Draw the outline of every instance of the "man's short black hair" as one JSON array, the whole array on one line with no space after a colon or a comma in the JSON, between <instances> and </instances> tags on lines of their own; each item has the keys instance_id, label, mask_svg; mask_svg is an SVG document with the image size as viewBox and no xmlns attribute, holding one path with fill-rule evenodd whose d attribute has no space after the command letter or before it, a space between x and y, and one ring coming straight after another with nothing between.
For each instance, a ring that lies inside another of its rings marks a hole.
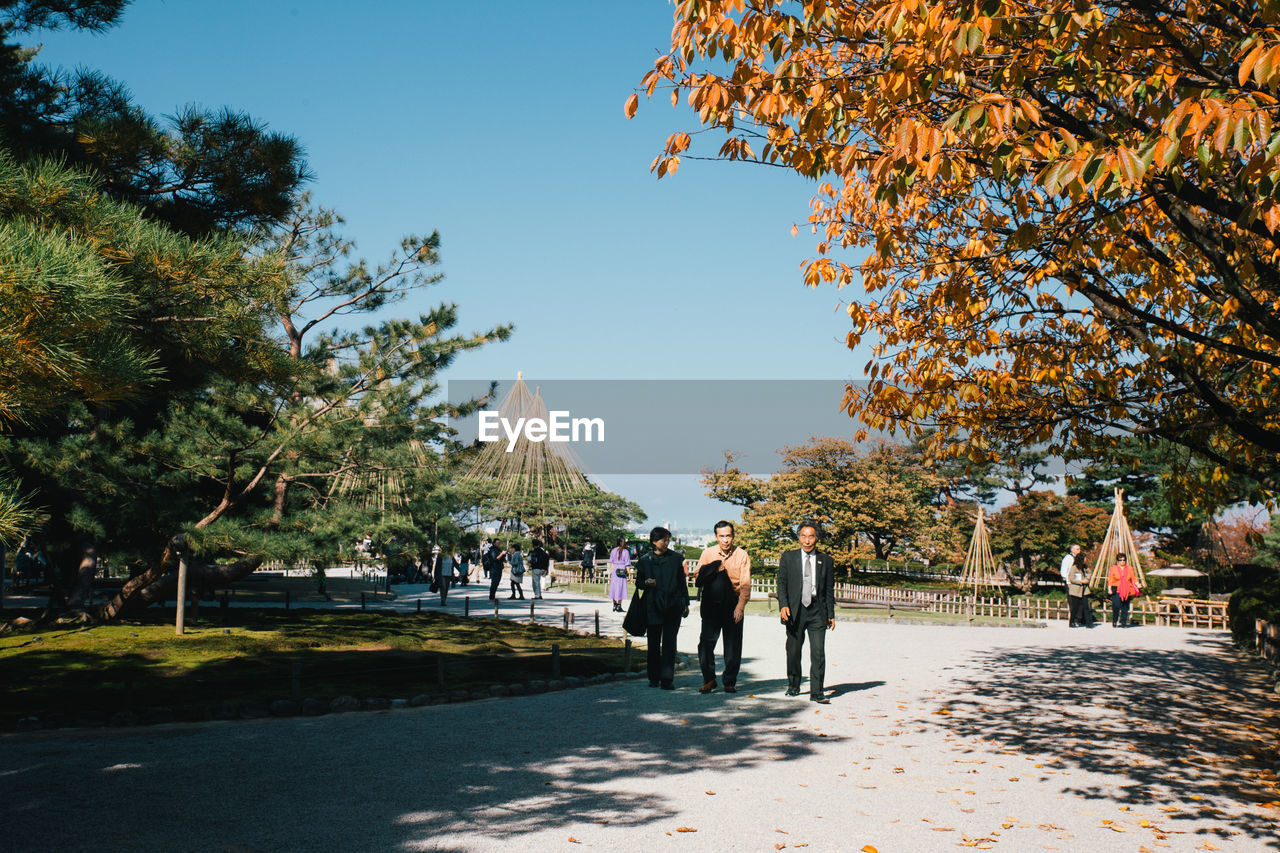
<instances>
[{"instance_id":1,"label":"man's short black hair","mask_svg":"<svg viewBox=\"0 0 1280 853\"><path fill-rule=\"evenodd\" d=\"M713 526L713 532L718 534L719 530L725 527L727 527L736 534L736 528L732 522L725 520L720 520Z\"/></svg>"},{"instance_id":2,"label":"man's short black hair","mask_svg":"<svg viewBox=\"0 0 1280 853\"><path fill-rule=\"evenodd\" d=\"M649 536L651 544L664 539L671 539L671 532L663 526L657 526L652 529Z\"/></svg>"},{"instance_id":3,"label":"man's short black hair","mask_svg":"<svg viewBox=\"0 0 1280 853\"><path fill-rule=\"evenodd\" d=\"M818 538L822 538L822 530L817 522L810 520L803 521L797 526L796 531L797 536L799 535L800 531L807 527L812 529Z\"/></svg>"}]
</instances>

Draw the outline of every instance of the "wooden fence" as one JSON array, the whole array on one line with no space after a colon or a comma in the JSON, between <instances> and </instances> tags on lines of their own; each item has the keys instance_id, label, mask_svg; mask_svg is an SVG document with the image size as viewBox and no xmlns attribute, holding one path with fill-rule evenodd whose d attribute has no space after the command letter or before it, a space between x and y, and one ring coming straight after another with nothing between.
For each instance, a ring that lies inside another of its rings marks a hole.
<instances>
[{"instance_id":1,"label":"wooden fence","mask_svg":"<svg viewBox=\"0 0 1280 853\"><path fill-rule=\"evenodd\" d=\"M1155 625L1228 630L1227 613L1227 602L1167 597L1160 597L1153 602L1145 598L1139 600L1146 602L1155 612Z\"/></svg>"},{"instance_id":2,"label":"wooden fence","mask_svg":"<svg viewBox=\"0 0 1280 853\"><path fill-rule=\"evenodd\" d=\"M939 613L966 615L972 618L993 617L1028 620L1069 620L1068 600L1027 597L978 596L947 590L919 590L881 587L839 582L836 586L836 597L839 602L872 606L899 606ZM1217 630L1228 630L1226 602L1192 599L1139 597L1131 603L1130 618L1131 623ZM776 578L752 577L752 596L758 599L776 595ZM571 564L568 568L555 568L556 584L567 586L578 582L580 569ZM1109 603L1091 600L1104 622L1109 616ZM607 573L597 566L597 582L607 582ZM691 595L697 595L692 588L695 572L688 576Z\"/></svg>"},{"instance_id":3,"label":"wooden fence","mask_svg":"<svg viewBox=\"0 0 1280 853\"><path fill-rule=\"evenodd\" d=\"M1258 618L1255 622L1255 640L1257 652L1265 659L1274 664L1280 665L1280 624L1272 624Z\"/></svg>"}]
</instances>

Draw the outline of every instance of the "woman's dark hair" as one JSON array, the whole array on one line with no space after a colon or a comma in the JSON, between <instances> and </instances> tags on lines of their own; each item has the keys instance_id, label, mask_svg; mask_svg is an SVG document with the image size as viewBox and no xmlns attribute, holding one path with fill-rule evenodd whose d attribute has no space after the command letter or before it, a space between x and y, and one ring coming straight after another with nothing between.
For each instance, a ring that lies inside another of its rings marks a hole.
<instances>
[{"instance_id":1,"label":"woman's dark hair","mask_svg":"<svg viewBox=\"0 0 1280 853\"><path fill-rule=\"evenodd\" d=\"M537 548L542 547L542 542L538 539L532 539L532 547Z\"/></svg>"},{"instance_id":2,"label":"woman's dark hair","mask_svg":"<svg viewBox=\"0 0 1280 853\"><path fill-rule=\"evenodd\" d=\"M671 532L663 526L657 526L652 529L649 536L651 544L664 539L671 539Z\"/></svg>"},{"instance_id":3,"label":"woman's dark hair","mask_svg":"<svg viewBox=\"0 0 1280 853\"><path fill-rule=\"evenodd\" d=\"M1117 561L1123 561L1127 560L1127 555L1122 552L1117 554Z\"/></svg>"},{"instance_id":4,"label":"woman's dark hair","mask_svg":"<svg viewBox=\"0 0 1280 853\"><path fill-rule=\"evenodd\" d=\"M725 520L720 520L713 526L713 532L718 534L719 530L725 527L727 527L736 534L736 528L732 522Z\"/></svg>"},{"instance_id":5,"label":"woman's dark hair","mask_svg":"<svg viewBox=\"0 0 1280 853\"><path fill-rule=\"evenodd\" d=\"M617 540L617 547L621 548L626 546L626 538L620 535Z\"/></svg>"},{"instance_id":6,"label":"woman's dark hair","mask_svg":"<svg viewBox=\"0 0 1280 853\"><path fill-rule=\"evenodd\" d=\"M1082 551L1074 555L1074 561L1076 565L1085 566L1087 565L1085 557L1083 551Z\"/></svg>"}]
</instances>

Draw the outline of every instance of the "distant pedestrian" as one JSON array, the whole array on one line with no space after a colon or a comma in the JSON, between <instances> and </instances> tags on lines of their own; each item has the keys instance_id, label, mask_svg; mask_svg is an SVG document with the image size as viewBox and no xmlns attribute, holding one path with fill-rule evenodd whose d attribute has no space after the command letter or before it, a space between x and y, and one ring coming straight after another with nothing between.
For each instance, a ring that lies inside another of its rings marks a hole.
<instances>
[{"instance_id":1,"label":"distant pedestrian","mask_svg":"<svg viewBox=\"0 0 1280 853\"><path fill-rule=\"evenodd\" d=\"M616 547L610 552L609 561L609 592L614 612L623 612L622 602L626 599L631 562L631 554L627 547L625 538L619 537Z\"/></svg>"},{"instance_id":2,"label":"distant pedestrian","mask_svg":"<svg viewBox=\"0 0 1280 853\"><path fill-rule=\"evenodd\" d=\"M671 532L662 527L654 527L649 535L654 550L641 557L636 566L635 581L638 588L645 591L641 600L648 620L647 643L647 666L649 686L669 690L674 689L676 642L681 620L689 614L689 600L686 579L681 558L669 549Z\"/></svg>"},{"instance_id":3,"label":"distant pedestrian","mask_svg":"<svg viewBox=\"0 0 1280 853\"><path fill-rule=\"evenodd\" d=\"M580 581L585 582L588 580L594 581L595 577L594 567L595 561L595 553L593 544L589 541L585 543L581 564Z\"/></svg>"},{"instance_id":4,"label":"distant pedestrian","mask_svg":"<svg viewBox=\"0 0 1280 853\"><path fill-rule=\"evenodd\" d=\"M1067 587L1069 618L1069 627L1076 627L1080 624L1081 594L1078 586L1073 585L1072 577L1075 570L1076 558L1081 552L1081 546L1077 544L1070 544L1067 554L1063 557L1060 567L1060 574L1064 583Z\"/></svg>"},{"instance_id":5,"label":"distant pedestrian","mask_svg":"<svg viewBox=\"0 0 1280 853\"><path fill-rule=\"evenodd\" d=\"M511 594L509 598L518 598L522 600L525 598L522 585L525 569L523 556L518 542L512 546L509 556Z\"/></svg>"},{"instance_id":6,"label":"distant pedestrian","mask_svg":"<svg viewBox=\"0 0 1280 853\"><path fill-rule=\"evenodd\" d=\"M484 577L489 579L490 575L490 562L488 558L488 554L492 547L489 539L483 539L480 547L482 568Z\"/></svg>"},{"instance_id":7,"label":"distant pedestrian","mask_svg":"<svg viewBox=\"0 0 1280 853\"><path fill-rule=\"evenodd\" d=\"M471 568L471 551L463 547L455 557L455 563L458 567L458 584L464 586L469 585L469 579Z\"/></svg>"},{"instance_id":8,"label":"distant pedestrian","mask_svg":"<svg viewBox=\"0 0 1280 853\"><path fill-rule=\"evenodd\" d=\"M1076 621L1078 625L1089 628L1095 627L1097 621L1094 615L1092 606L1089 600L1088 567L1083 553L1076 553L1072 577L1076 588L1074 592L1079 598L1080 611Z\"/></svg>"},{"instance_id":9,"label":"distant pedestrian","mask_svg":"<svg viewBox=\"0 0 1280 853\"><path fill-rule=\"evenodd\" d=\"M532 543L532 548L528 559L532 581L532 591L534 599L542 599L541 579L548 570L550 559L540 540L534 539Z\"/></svg>"},{"instance_id":10,"label":"distant pedestrian","mask_svg":"<svg viewBox=\"0 0 1280 853\"><path fill-rule=\"evenodd\" d=\"M1117 561L1108 571L1108 588L1111 594L1111 627L1129 628L1130 601L1141 592L1141 584L1137 581L1133 569L1127 562L1127 555L1121 552L1117 557Z\"/></svg>"},{"instance_id":11,"label":"distant pedestrian","mask_svg":"<svg viewBox=\"0 0 1280 853\"><path fill-rule=\"evenodd\" d=\"M436 560L435 575L439 587L440 601L441 605L446 605L448 592L453 580L454 571L452 554L451 549L444 549L439 554Z\"/></svg>"},{"instance_id":12,"label":"distant pedestrian","mask_svg":"<svg viewBox=\"0 0 1280 853\"><path fill-rule=\"evenodd\" d=\"M503 562L506 556L505 551L500 551L496 545L492 545L486 552L483 560L486 573L490 580L490 588L489 597L490 601L496 601L499 587L501 582L503 571Z\"/></svg>"}]
</instances>

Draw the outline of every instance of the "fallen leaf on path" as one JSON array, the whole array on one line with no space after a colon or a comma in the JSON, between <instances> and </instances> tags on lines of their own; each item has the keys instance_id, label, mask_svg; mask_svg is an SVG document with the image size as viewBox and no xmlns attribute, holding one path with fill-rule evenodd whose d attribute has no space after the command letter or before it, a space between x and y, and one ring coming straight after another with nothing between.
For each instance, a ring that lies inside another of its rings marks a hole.
<instances>
[{"instance_id":1,"label":"fallen leaf on path","mask_svg":"<svg viewBox=\"0 0 1280 853\"><path fill-rule=\"evenodd\" d=\"M861 848L860 849L859 853L879 853L876 847L869 844Z\"/></svg>"},{"instance_id":2,"label":"fallen leaf on path","mask_svg":"<svg viewBox=\"0 0 1280 853\"><path fill-rule=\"evenodd\" d=\"M581 844L582 842L577 839L576 838L571 836L571 837L567 838L570 843Z\"/></svg>"},{"instance_id":3,"label":"fallen leaf on path","mask_svg":"<svg viewBox=\"0 0 1280 853\"><path fill-rule=\"evenodd\" d=\"M686 833L691 832L695 832L699 831L695 828L684 826L676 828L676 832Z\"/></svg>"},{"instance_id":4,"label":"fallen leaf on path","mask_svg":"<svg viewBox=\"0 0 1280 853\"><path fill-rule=\"evenodd\" d=\"M775 843L774 847L776 851L777 850L785 849L786 845L787 844L779 842L781 843Z\"/></svg>"},{"instance_id":5,"label":"fallen leaf on path","mask_svg":"<svg viewBox=\"0 0 1280 853\"><path fill-rule=\"evenodd\" d=\"M775 832L778 833L785 834L789 834L789 833L783 830L779 829L775 829Z\"/></svg>"}]
</instances>

